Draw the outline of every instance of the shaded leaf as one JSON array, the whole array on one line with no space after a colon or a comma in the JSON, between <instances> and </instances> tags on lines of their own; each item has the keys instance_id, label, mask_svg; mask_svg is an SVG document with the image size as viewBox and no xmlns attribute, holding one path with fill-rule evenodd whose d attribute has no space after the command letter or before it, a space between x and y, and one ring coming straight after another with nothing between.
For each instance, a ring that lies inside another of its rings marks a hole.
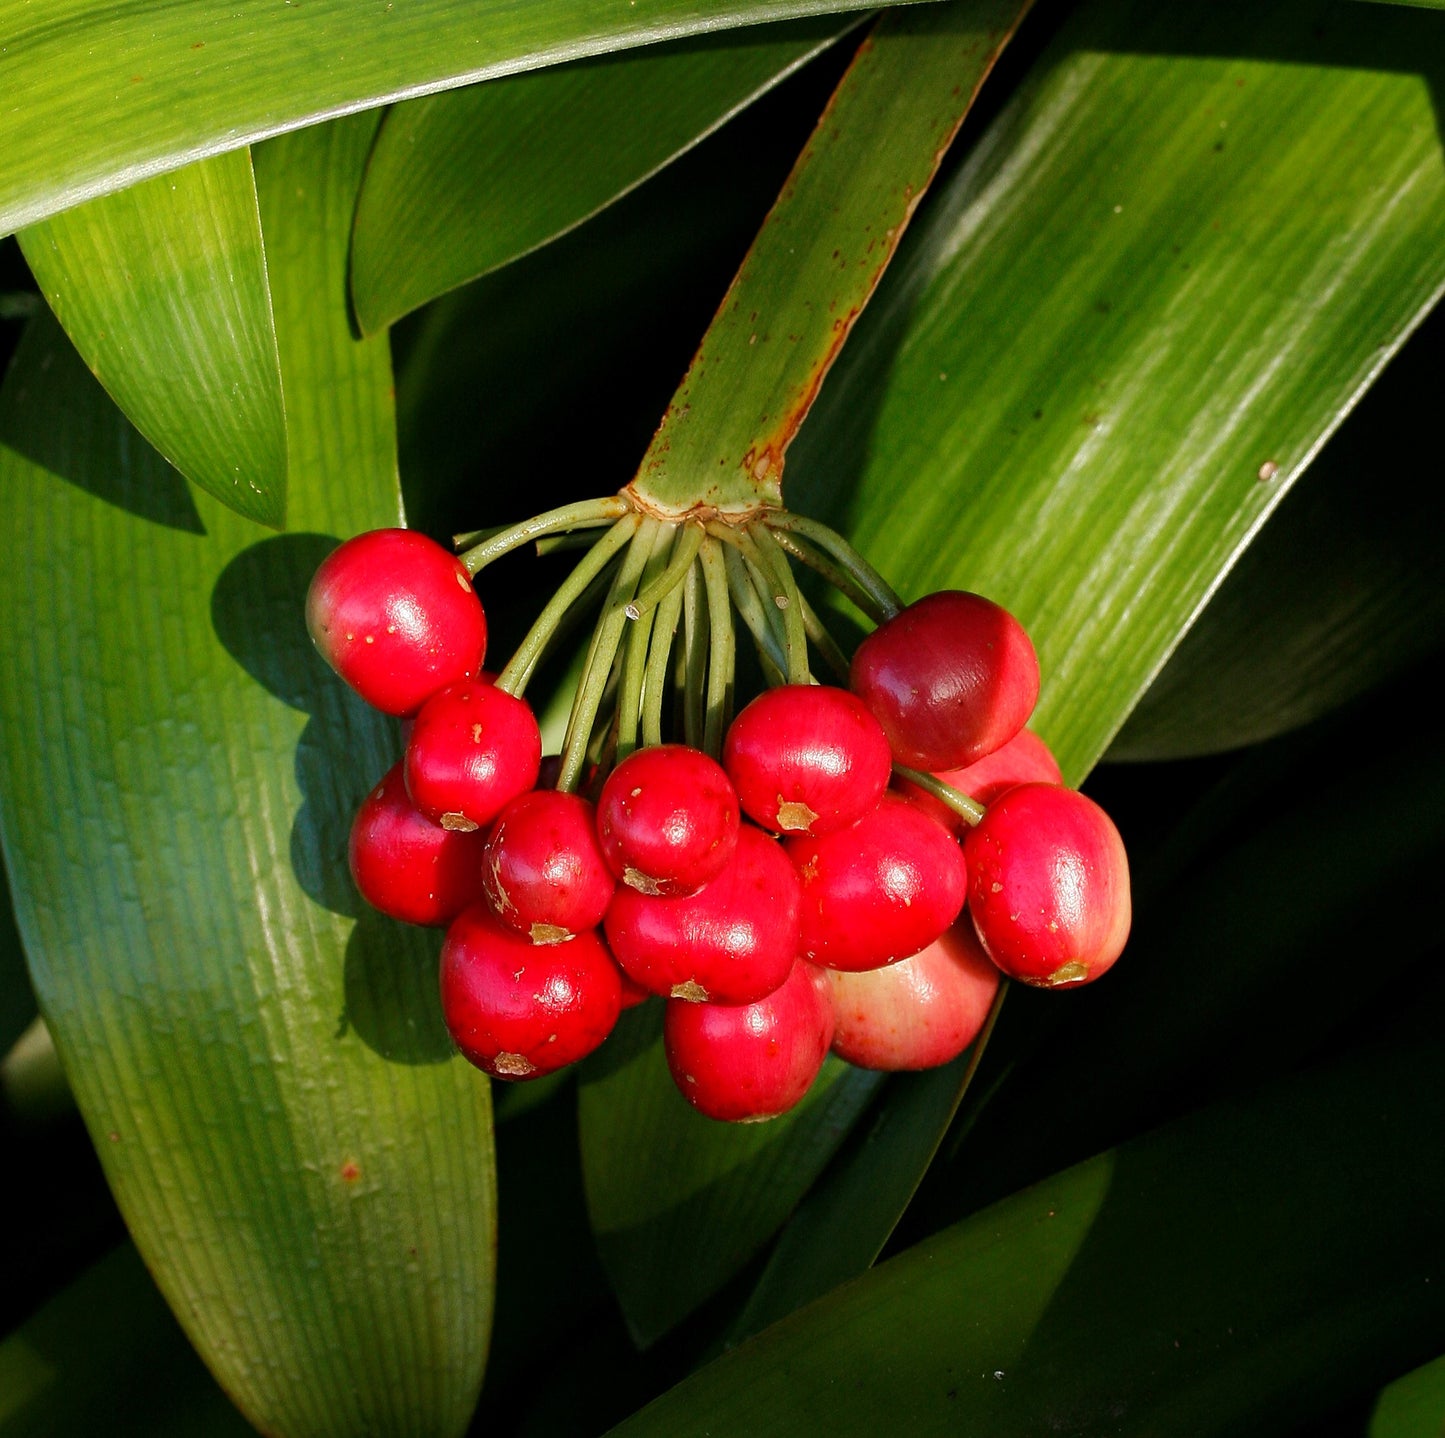
<instances>
[{"instance_id":1,"label":"shaded leaf","mask_svg":"<svg viewBox=\"0 0 1445 1438\"><path fill-rule=\"evenodd\" d=\"M1342 1398L1437 1350L1445 1329L1445 1239L1436 1220L1443 1167L1434 1138L1445 1118L1445 1092L1433 1081L1445 1050L1436 1042L1373 1053L1207 1111L1057 1175L922 1244L780 1323L696 1374L613 1432L632 1438L743 1431L758 1435L988 1432L996 1438L1059 1431L1080 1434L1272 1435L1327 1411Z\"/></svg>"},{"instance_id":2,"label":"shaded leaf","mask_svg":"<svg viewBox=\"0 0 1445 1438\"><path fill-rule=\"evenodd\" d=\"M855 21L852 16L725 32L435 95L392 107L380 129L358 200L352 256L352 295L362 330L373 332L436 297L558 237L634 187L816 54Z\"/></svg>"},{"instance_id":3,"label":"shaded leaf","mask_svg":"<svg viewBox=\"0 0 1445 1438\"><path fill-rule=\"evenodd\" d=\"M0 685L5 737L0 818L38 995L112 1187L142 1254L194 1343L256 1426L289 1434L462 1430L479 1386L490 1317L494 1220L490 1108L486 1083L452 1055L437 1007L434 938L364 914L345 873L345 838L356 802L396 755L396 729L346 693L313 652L302 621L302 597L314 566L340 535L398 519L384 345L355 345L345 325L346 225L373 123L363 118L287 139L257 160L281 354L292 384L292 533L257 542L254 528L186 487L129 428L49 322L35 323L0 394L0 470L9 497L3 515L17 559L0 579L0 615L21 646Z\"/></svg>"},{"instance_id":4,"label":"shaded leaf","mask_svg":"<svg viewBox=\"0 0 1445 1438\"><path fill-rule=\"evenodd\" d=\"M21 248L45 296L84 360L142 434L187 477L242 515L279 527L285 513L287 454L280 373L250 154L243 150L217 157L83 205L20 233Z\"/></svg>"},{"instance_id":5,"label":"shaded leaf","mask_svg":"<svg viewBox=\"0 0 1445 1438\"><path fill-rule=\"evenodd\" d=\"M1073 781L1086 773L1255 529L1431 303L1445 279L1445 166L1432 96L1445 72L1445 28L1420 12L1303 0L1267 7L1158 5L1097 0L1071 19L910 235L792 452L786 496L792 505L844 524L910 597L944 586L980 590L1014 610L1037 639L1044 686L1035 722Z\"/></svg>"},{"instance_id":6,"label":"shaded leaf","mask_svg":"<svg viewBox=\"0 0 1445 1438\"><path fill-rule=\"evenodd\" d=\"M344 112L566 60L732 26L844 10L839 0L656 0L620 7L591 0L536 0L520 7L505 0L430 0L358 8L353 0L314 0L268 12L265 24L249 11L218 0L177 0L159 10L150 0L51 0L39 11L26 0L0 0L0 88L8 99L0 118L0 150L7 158L0 184L0 234L22 227L66 207L196 159Z\"/></svg>"},{"instance_id":7,"label":"shaded leaf","mask_svg":"<svg viewBox=\"0 0 1445 1438\"><path fill-rule=\"evenodd\" d=\"M0 1058L5 1054L35 1017L36 1005L27 972L22 944L16 925L7 876L0 870L0 936Z\"/></svg>"},{"instance_id":8,"label":"shaded leaf","mask_svg":"<svg viewBox=\"0 0 1445 1438\"><path fill-rule=\"evenodd\" d=\"M1380 1395L1371 1414L1366 1438L1440 1438L1445 1432L1445 1355L1390 1383Z\"/></svg>"}]
</instances>

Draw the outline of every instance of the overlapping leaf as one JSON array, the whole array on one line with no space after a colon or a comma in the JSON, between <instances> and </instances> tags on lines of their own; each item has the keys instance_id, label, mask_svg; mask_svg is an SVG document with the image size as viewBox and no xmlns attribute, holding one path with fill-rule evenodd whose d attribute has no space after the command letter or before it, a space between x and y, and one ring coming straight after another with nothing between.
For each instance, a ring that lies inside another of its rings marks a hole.
<instances>
[{"instance_id":1,"label":"overlapping leaf","mask_svg":"<svg viewBox=\"0 0 1445 1438\"><path fill-rule=\"evenodd\" d=\"M350 340L344 309L346 226L372 126L361 120L287 139L257 156L258 185L292 419L293 533L257 542L255 528L192 492L129 427L48 320L32 328L0 395L0 457L12 560L0 582L0 608L13 648L0 689L5 734L0 805L8 861L39 995L113 1189L147 1263L198 1349L257 1426L284 1434L461 1430L475 1401L489 1326L494 1211L487 1085L452 1056L436 1010L434 944L358 910L343 861L350 812L395 752L395 730L348 697L312 652L300 615L306 581L336 536L398 519L386 348Z\"/></svg>"}]
</instances>

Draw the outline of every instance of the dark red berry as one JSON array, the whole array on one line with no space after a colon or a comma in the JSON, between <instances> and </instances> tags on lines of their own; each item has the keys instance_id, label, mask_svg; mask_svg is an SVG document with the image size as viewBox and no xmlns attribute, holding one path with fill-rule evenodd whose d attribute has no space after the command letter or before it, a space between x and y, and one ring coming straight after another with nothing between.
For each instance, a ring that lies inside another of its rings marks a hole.
<instances>
[{"instance_id":1,"label":"dark red berry","mask_svg":"<svg viewBox=\"0 0 1445 1438\"><path fill-rule=\"evenodd\" d=\"M410 715L443 686L476 674L484 657L487 634L485 617L465 566L452 554L422 534L407 529L381 529L349 539L322 562L312 580L306 602L307 626L320 653L337 673L370 704L392 715Z\"/></svg>"},{"instance_id":2,"label":"dark red berry","mask_svg":"<svg viewBox=\"0 0 1445 1438\"><path fill-rule=\"evenodd\" d=\"M536 945L503 924L483 902L464 911L449 928L442 950L440 972L441 999L445 1022L464 1058L495 1077L514 1080L537 1077L571 1064L596 1049L614 1028L620 1008L620 974L595 932L582 932L563 944Z\"/></svg>"},{"instance_id":3,"label":"dark red berry","mask_svg":"<svg viewBox=\"0 0 1445 1438\"><path fill-rule=\"evenodd\" d=\"M535 718L527 703L489 684L465 679L432 696L417 715L404 757L407 790L418 809L446 827L467 831L489 823L511 799L534 787L541 759L541 735Z\"/></svg>"},{"instance_id":4,"label":"dark red berry","mask_svg":"<svg viewBox=\"0 0 1445 1438\"><path fill-rule=\"evenodd\" d=\"M1084 794L1056 785L1028 784L1010 790L994 803L965 841L969 870L969 909L984 949L1005 974L1037 987L1059 987L1090 982L1104 973L1122 952L1131 923L1130 881L1124 844L1108 815Z\"/></svg>"},{"instance_id":5,"label":"dark red berry","mask_svg":"<svg viewBox=\"0 0 1445 1438\"><path fill-rule=\"evenodd\" d=\"M980 595L959 591L941 591L924 597L875 630L859 645L851 665L850 685L881 723L898 763L934 773L971 764L1002 746L1024 726L1037 701L1040 680L1037 656L1027 633L1008 611Z\"/></svg>"},{"instance_id":6,"label":"dark red berry","mask_svg":"<svg viewBox=\"0 0 1445 1438\"><path fill-rule=\"evenodd\" d=\"M783 984L765 999L747 1005L695 1004L670 999L665 1008L664 1037L668 1064L676 1085L691 1105L710 1118L728 1121L753 1121L773 1117L793 1107L804 1097L826 1058L833 1031L832 1014L816 969L797 961Z\"/></svg>"},{"instance_id":7,"label":"dark red berry","mask_svg":"<svg viewBox=\"0 0 1445 1438\"><path fill-rule=\"evenodd\" d=\"M350 869L358 889L369 904L387 915L420 926L446 926L461 910L483 898L483 834L446 831L418 812L407 797L400 762L385 775L360 806L351 829L349 848Z\"/></svg>"},{"instance_id":8,"label":"dark red berry","mask_svg":"<svg viewBox=\"0 0 1445 1438\"><path fill-rule=\"evenodd\" d=\"M887 787L893 760L882 728L862 701L845 689L811 685L788 685L766 691L744 708L729 728L722 759L745 814L773 831L821 834L849 825L874 806Z\"/></svg>"},{"instance_id":9,"label":"dark red berry","mask_svg":"<svg viewBox=\"0 0 1445 1438\"><path fill-rule=\"evenodd\" d=\"M963 1052L981 1030L1000 983L1000 974L982 948L966 915L941 937L918 954L881 969L858 973L826 970L835 1025L833 1051L853 1065L883 1071L920 1070L947 1063Z\"/></svg>"},{"instance_id":10,"label":"dark red berry","mask_svg":"<svg viewBox=\"0 0 1445 1438\"><path fill-rule=\"evenodd\" d=\"M613 953L627 974L651 993L699 1002L750 1003L772 992L784 981L798 952L799 882L790 862L776 841L746 824L739 830L734 856L720 875L693 896L653 898L624 885L617 888L604 927Z\"/></svg>"},{"instance_id":11,"label":"dark red berry","mask_svg":"<svg viewBox=\"0 0 1445 1438\"><path fill-rule=\"evenodd\" d=\"M601 924L616 885L598 846L593 805L575 794L537 789L514 798L502 810L486 840L482 881L495 911L505 923L539 943L555 943Z\"/></svg>"},{"instance_id":12,"label":"dark red berry","mask_svg":"<svg viewBox=\"0 0 1445 1438\"><path fill-rule=\"evenodd\" d=\"M597 823L602 850L615 877L646 895L679 896L694 893L721 873L734 853L740 821L737 794L722 767L704 752L684 745L664 745L638 750L617 766L604 783L598 802Z\"/></svg>"},{"instance_id":13,"label":"dark red berry","mask_svg":"<svg viewBox=\"0 0 1445 1438\"><path fill-rule=\"evenodd\" d=\"M1046 743L1030 730L1024 729L1005 745L972 765L939 773L936 777L984 806L990 805L1003 793L1025 782L1062 783L1062 773ZM895 781L898 789L957 836L963 838L971 826L957 813L910 781L900 778Z\"/></svg>"},{"instance_id":14,"label":"dark red berry","mask_svg":"<svg viewBox=\"0 0 1445 1438\"><path fill-rule=\"evenodd\" d=\"M887 794L875 809L848 828L824 835L788 839L785 846L802 879L801 956L823 966L852 971L874 969L920 952L953 924L964 904L967 884L963 853L955 839L926 814L898 795Z\"/></svg>"}]
</instances>

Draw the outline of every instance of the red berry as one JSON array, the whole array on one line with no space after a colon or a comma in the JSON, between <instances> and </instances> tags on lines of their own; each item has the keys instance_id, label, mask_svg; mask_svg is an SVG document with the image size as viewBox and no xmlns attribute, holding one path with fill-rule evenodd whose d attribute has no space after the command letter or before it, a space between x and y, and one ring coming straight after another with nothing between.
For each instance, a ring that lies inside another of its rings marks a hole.
<instances>
[{"instance_id":1,"label":"red berry","mask_svg":"<svg viewBox=\"0 0 1445 1438\"><path fill-rule=\"evenodd\" d=\"M501 923L484 902L465 910L449 928L441 953L440 982L444 1021L464 1058L497 1078L516 1079L538 1077L579 1060L597 1048L614 1028L620 1008L621 984L617 970L595 931L582 932L564 944L536 945Z\"/></svg>"},{"instance_id":2,"label":"red berry","mask_svg":"<svg viewBox=\"0 0 1445 1438\"><path fill-rule=\"evenodd\" d=\"M618 888L606 916L605 929L612 951L628 976L651 993L698 1002L751 1003L774 991L786 978L797 954L799 886L796 874L779 845L756 828L742 826L734 854L724 872L694 895L652 898L624 885Z\"/></svg>"},{"instance_id":3,"label":"red berry","mask_svg":"<svg viewBox=\"0 0 1445 1438\"><path fill-rule=\"evenodd\" d=\"M1002 746L1023 727L1038 700L1039 670L1035 649L1021 625L1003 608L980 595L959 591L942 591L924 597L875 630L859 645L851 665L850 684L882 724L897 761L907 766L935 773L971 764Z\"/></svg>"},{"instance_id":4,"label":"red berry","mask_svg":"<svg viewBox=\"0 0 1445 1438\"><path fill-rule=\"evenodd\" d=\"M446 926L461 910L483 898L483 836L479 833L448 832L418 812L407 797L400 762L389 771L361 804L350 831L349 855L351 871L358 890L371 905L387 915L419 926Z\"/></svg>"},{"instance_id":5,"label":"red berry","mask_svg":"<svg viewBox=\"0 0 1445 1438\"><path fill-rule=\"evenodd\" d=\"M1130 886L1126 852L1116 827L1099 806L1079 792L1055 785L1027 784L1010 790L995 802L965 842L970 877L969 908L984 949L1004 973L1038 987L1055 987L1086 983L1101 976L1116 960L1127 938L1131 919Z\"/></svg>"},{"instance_id":6,"label":"red berry","mask_svg":"<svg viewBox=\"0 0 1445 1438\"><path fill-rule=\"evenodd\" d=\"M664 1036L668 1064L677 1087L693 1107L710 1118L728 1121L752 1121L773 1117L795 1106L807 1092L825 1060L833 1031L832 1014L815 969L797 961L783 984L768 997L748 1005L696 1004L671 999L665 1007Z\"/></svg>"},{"instance_id":7,"label":"red berry","mask_svg":"<svg viewBox=\"0 0 1445 1438\"><path fill-rule=\"evenodd\" d=\"M864 704L847 690L827 686L789 685L765 691L742 710L729 728L722 759L745 813L764 827L777 831L821 834L850 825L875 805L887 787L893 762L884 731Z\"/></svg>"},{"instance_id":8,"label":"red berry","mask_svg":"<svg viewBox=\"0 0 1445 1438\"><path fill-rule=\"evenodd\" d=\"M1030 730L1024 729L1005 745L971 765L939 773L936 777L986 807L1004 793L1025 782L1062 783L1062 773L1046 743ZM957 836L963 838L971 827L960 815L908 780L899 778L896 782L899 790Z\"/></svg>"},{"instance_id":9,"label":"red berry","mask_svg":"<svg viewBox=\"0 0 1445 1438\"><path fill-rule=\"evenodd\" d=\"M882 969L856 973L825 970L835 1023L833 1052L858 1067L887 1071L918 1070L945 1064L963 1052L979 1033L999 986L1000 974L981 947L966 916L920 953Z\"/></svg>"},{"instance_id":10,"label":"red berry","mask_svg":"<svg viewBox=\"0 0 1445 1438\"><path fill-rule=\"evenodd\" d=\"M467 831L489 823L511 799L533 788L541 760L541 736L535 717L526 702L478 680L463 680L434 695L417 714L404 759L407 790L418 809L444 826Z\"/></svg>"},{"instance_id":11,"label":"red berry","mask_svg":"<svg viewBox=\"0 0 1445 1438\"><path fill-rule=\"evenodd\" d=\"M966 889L965 859L959 845L947 831L902 797L888 793L875 809L846 829L820 836L788 839L785 845L802 879L803 899L801 913L802 956L820 965L851 971L874 969L920 952L953 924L963 906Z\"/></svg>"},{"instance_id":12,"label":"red berry","mask_svg":"<svg viewBox=\"0 0 1445 1438\"><path fill-rule=\"evenodd\" d=\"M555 943L601 924L616 885L598 847L593 806L576 794L535 789L508 802L486 839L482 880L494 910L505 923L539 943Z\"/></svg>"},{"instance_id":13,"label":"red berry","mask_svg":"<svg viewBox=\"0 0 1445 1438\"><path fill-rule=\"evenodd\" d=\"M345 542L322 562L311 581L306 604L307 626L318 649L334 670L365 700L386 713L402 716L415 712L434 692L455 681L476 674L484 658L487 630L482 607L462 562L426 536L407 529L384 529L365 533Z\"/></svg>"},{"instance_id":14,"label":"red berry","mask_svg":"<svg viewBox=\"0 0 1445 1438\"><path fill-rule=\"evenodd\" d=\"M598 800L597 823L602 850L614 876L646 895L680 896L694 893L721 873L735 851L740 821L738 799L724 769L704 752L684 745L662 745L636 751L618 765L605 782Z\"/></svg>"}]
</instances>

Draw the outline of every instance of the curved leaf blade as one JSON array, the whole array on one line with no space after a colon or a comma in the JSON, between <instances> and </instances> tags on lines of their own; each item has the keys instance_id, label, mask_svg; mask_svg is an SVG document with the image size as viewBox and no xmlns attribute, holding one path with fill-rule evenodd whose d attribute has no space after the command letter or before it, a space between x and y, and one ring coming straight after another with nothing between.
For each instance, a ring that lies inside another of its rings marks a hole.
<instances>
[{"instance_id":1,"label":"curved leaf blade","mask_svg":"<svg viewBox=\"0 0 1445 1438\"><path fill-rule=\"evenodd\" d=\"M791 454L788 500L863 535L869 557L913 594L950 586L984 591L1020 616L1039 646L1045 686L1035 721L1074 782L1086 773L1239 551L1445 284L1445 167L1430 91L1445 78L1445 31L1419 12L1298 1L1262 9L1101 3L1086 4L1054 41L1029 80L912 233Z\"/></svg>"},{"instance_id":2,"label":"curved leaf blade","mask_svg":"<svg viewBox=\"0 0 1445 1438\"><path fill-rule=\"evenodd\" d=\"M140 432L190 480L245 516L277 528L284 518L287 462L281 379L250 154L242 149L91 202L19 233L20 247L52 309L91 369Z\"/></svg>"},{"instance_id":3,"label":"curved leaf blade","mask_svg":"<svg viewBox=\"0 0 1445 1438\"><path fill-rule=\"evenodd\" d=\"M899 1430L921 1435L982 1431L1003 1438L1053 1431L1121 1436L1184 1432L1205 1437L1274 1432L1326 1413L1342 1399L1437 1350L1445 1325L1445 1240L1436 1221L1441 1174L1434 1137L1445 1118L1445 1096L1433 1081L1445 1049L1433 1043L1376 1053L1292 1080L1240 1103L1212 1108L1055 1176L920 1245L789 1318L697 1373L616 1430L619 1438L745 1431L764 1437L825 1430L845 1438Z\"/></svg>"},{"instance_id":4,"label":"curved leaf blade","mask_svg":"<svg viewBox=\"0 0 1445 1438\"><path fill-rule=\"evenodd\" d=\"M18 557L0 582L0 614L28 643L23 670L0 681L5 730L0 815L36 987L79 1104L136 1243L196 1347L255 1425L278 1433L462 1431L477 1396L490 1319L495 1209L488 1086L452 1055L437 1009L434 941L358 911L343 859L350 812L396 751L395 728L346 695L313 653L299 614L306 581L335 535L398 520L390 424L386 345L355 345L345 327L346 226L372 128L366 119L296 137L258 161L282 350L304 463L293 469L293 533L257 542L253 528L185 486L131 431L48 321L29 334L0 396L0 465L9 498L2 515ZM370 415L363 425L335 427L335 415Z\"/></svg>"},{"instance_id":5,"label":"curved leaf blade","mask_svg":"<svg viewBox=\"0 0 1445 1438\"><path fill-rule=\"evenodd\" d=\"M835 40L855 20L830 17L765 28L728 31L426 97L391 108L381 126L358 201L352 257L352 295L361 330L373 334L424 303L559 237L659 170Z\"/></svg>"},{"instance_id":6,"label":"curved leaf blade","mask_svg":"<svg viewBox=\"0 0 1445 1438\"><path fill-rule=\"evenodd\" d=\"M1445 1355L1394 1381L1382 1392L1372 1411L1366 1438L1439 1438L1445 1430L1445 1373Z\"/></svg>"},{"instance_id":7,"label":"curved leaf blade","mask_svg":"<svg viewBox=\"0 0 1445 1438\"><path fill-rule=\"evenodd\" d=\"M26 0L0 0L0 89L8 99L0 118L0 151L7 159L0 181L0 235L73 205L207 156L330 117L497 76L624 48L742 25L857 8L853 0L652 0L621 7L598 0L539 0L520 6L505 0L418 0L402 5L358 8L351 0L316 0L270 11L262 24L252 12L218 0L180 0L159 9L149 0L51 0L39 11Z\"/></svg>"}]
</instances>

